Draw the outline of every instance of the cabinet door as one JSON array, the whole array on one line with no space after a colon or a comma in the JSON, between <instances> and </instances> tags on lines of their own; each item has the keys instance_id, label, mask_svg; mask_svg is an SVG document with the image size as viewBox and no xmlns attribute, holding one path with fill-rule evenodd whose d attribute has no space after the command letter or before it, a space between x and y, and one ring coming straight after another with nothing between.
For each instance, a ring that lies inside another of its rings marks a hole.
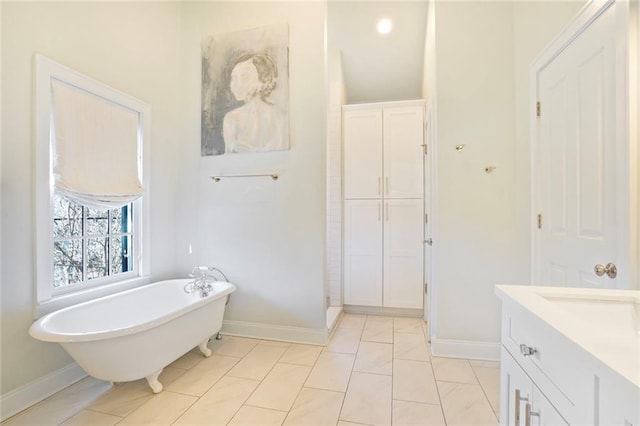
<instances>
[{"instance_id":1,"label":"cabinet door","mask_svg":"<svg viewBox=\"0 0 640 426\"><path fill-rule=\"evenodd\" d=\"M421 309L423 305L423 256L424 228L423 199L387 199L384 203L385 208L384 219L384 307L413 308Z\"/></svg>"},{"instance_id":2,"label":"cabinet door","mask_svg":"<svg viewBox=\"0 0 640 426\"><path fill-rule=\"evenodd\" d=\"M382 200L345 200L344 205L344 302L351 305L382 306Z\"/></svg>"},{"instance_id":3,"label":"cabinet door","mask_svg":"<svg viewBox=\"0 0 640 426\"><path fill-rule=\"evenodd\" d=\"M344 198L349 199L379 198L382 194L382 109L372 109L370 110L361 110L345 111L343 124L344 158Z\"/></svg>"},{"instance_id":4,"label":"cabinet door","mask_svg":"<svg viewBox=\"0 0 640 426\"><path fill-rule=\"evenodd\" d=\"M535 385L533 388L533 403L529 413L530 417L530 425L534 426L565 426L568 424L555 408Z\"/></svg>"},{"instance_id":5,"label":"cabinet door","mask_svg":"<svg viewBox=\"0 0 640 426\"><path fill-rule=\"evenodd\" d=\"M384 198L424 198L423 159L424 155L423 142L423 134L424 118L423 107L405 107L384 109L384 129L383 133L384 159Z\"/></svg>"},{"instance_id":6,"label":"cabinet door","mask_svg":"<svg viewBox=\"0 0 640 426\"><path fill-rule=\"evenodd\" d=\"M500 425L527 425L526 418L526 404L532 402L533 385L530 379L524 372L505 348L502 346L501 351L500 418Z\"/></svg>"}]
</instances>

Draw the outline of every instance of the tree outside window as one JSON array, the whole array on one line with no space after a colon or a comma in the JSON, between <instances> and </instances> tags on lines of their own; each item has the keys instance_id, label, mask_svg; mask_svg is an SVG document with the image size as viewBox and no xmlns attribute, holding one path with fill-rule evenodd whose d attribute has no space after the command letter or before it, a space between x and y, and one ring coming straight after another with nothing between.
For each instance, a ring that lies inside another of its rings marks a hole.
<instances>
[{"instance_id":1,"label":"tree outside window","mask_svg":"<svg viewBox=\"0 0 640 426\"><path fill-rule=\"evenodd\" d=\"M55 195L53 213L53 232L54 246L53 256L54 278L54 288L78 285L96 279L115 275L133 270L133 203L119 209L101 210L84 207L65 198Z\"/></svg>"}]
</instances>

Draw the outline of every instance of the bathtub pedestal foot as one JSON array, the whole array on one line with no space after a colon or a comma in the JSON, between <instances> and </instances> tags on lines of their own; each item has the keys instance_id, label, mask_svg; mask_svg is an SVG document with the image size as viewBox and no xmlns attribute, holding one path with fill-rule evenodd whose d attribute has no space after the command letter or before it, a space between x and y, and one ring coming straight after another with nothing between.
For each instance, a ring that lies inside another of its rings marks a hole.
<instances>
[{"instance_id":1,"label":"bathtub pedestal foot","mask_svg":"<svg viewBox=\"0 0 640 426\"><path fill-rule=\"evenodd\" d=\"M160 370L146 377L146 379L154 394L160 393L163 389L163 385L158 381L159 374L160 375L163 370L164 369L160 369Z\"/></svg>"},{"instance_id":2,"label":"bathtub pedestal foot","mask_svg":"<svg viewBox=\"0 0 640 426\"><path fill-rule=\"evenodd\" d=\"M202 352L205 357L209 357L212 355L212 351L207 346L209 339L208 339L204 341L198 346L200 351Z\"/></svg>"},{"instance_id":3,"label":"bathtub pedestal foot","mask_svg":"<svg viewBox=\"0 0 640 426\"><path fill-rule=\"evenodd\" d=\"M222 336L221 333L217 333L215 338L217 339L215 340L222 340Z\"/></svg>"}]
</instances>

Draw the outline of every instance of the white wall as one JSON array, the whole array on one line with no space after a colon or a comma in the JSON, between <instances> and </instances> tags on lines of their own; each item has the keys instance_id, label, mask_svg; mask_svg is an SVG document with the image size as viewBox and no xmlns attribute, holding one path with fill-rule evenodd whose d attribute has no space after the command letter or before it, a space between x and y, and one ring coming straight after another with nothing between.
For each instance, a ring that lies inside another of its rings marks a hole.
<instances>
[{"instance_id":1,"label":"white wall","mask_svg":"<svg viewBox=\"0 0 640 426\"><path fill-rule=\"evenodd\" d=\"M499 302L494 295L493 286L498 282L517 282L519 277L514 264L517 254L512 251L515 241L515 186L512 178L515 171L513 53L512 4L507 2L436 3L437 120L438 172L435 268L437 287L435 340L494 342L499 341ZM496 170L490 174L485 173L485 166L495 166ZM459 153L454 149L459 143L467 147ZM434 341L434 352L438 352L438 345Z\"/></svg>"},{"instance_id":2,"label":"white wall","mask_svg":"<svg viewBox=\"0 0 640 426\"><path fill-rule=\"evenodd\" d=\"M190 206L179 214L198 226L176 240L182 268L186 269L196 263L218 266L239 286L227 309L223 330L272 338L279 331L298 338L323 341L325 331L324 296L323 292L325 248L325 201L326 115L324 29L326 12L324 3L225 2L199 3L183 3L182 18L183 108L184 112L183 145L190 176L194 172L194 178L184 180L181 205ZM290 108L291 150L278 152L200 157L200 43L204 36L289 22ZM214 174L273 173L281 174L277 182L267 178L227 179L216 183L208 178ZM185 252L190 242L195 252L190 256Z\"/></svg>"},{"instance_id":3,"label":"white wall","mask_svg":"<svg viewBox=\"0 0 640 426\"><path fill-rule=\"evenodd\" d=\"M176 177L182 166L174 160L180 149L178 136L179 58L180 3L60 3L2 2L2 195L2 304L1 309L2 395L60 368L72 361L58 344L37 342L27 334L32 321L34 274L34 215L43 213L34 211L33 188L33 149L32 56L37 52L149 103L152 109L151 146L151 218L152 278L163 278L174 275L174 241Z\"/></svg>"},{"instance_id":4,"label":"white wall","mask_svg":"<svg viewBox=\"0 0 640 426\"><path fill-rule=\"evenodd\" d=\"M342 68L341 53L337 51L329 51L328 56L328 107L327 126L328 130L327 139L327 168L326 172L327 188L327 274L326 278L330 302L330 306L342 306L342 172L342 107L346 102L346 95Z\"/></svg>"},{"instance_id":5,"label":"white wall","mask_svg":"<svg viewBox=\"0 0 640 426\"><path fill-rule=\"evenodd\" d=\"M434 353L442 355L488 357L497 356L500 327L500 305L494 294L494 284L529 283L530 235L531 224L528 140L529 98L529 66L538 52L582 6L581 2L436 2L430 4L425 48L426 60L423 90L425 97L434 97L437 119L437 223L434 232L435 326L432 338ZM495 166L496 170L489 174L484 171L486 166ZM467 146L458 153L454 148L461 143Z\"/></svg>"}]
</instances>

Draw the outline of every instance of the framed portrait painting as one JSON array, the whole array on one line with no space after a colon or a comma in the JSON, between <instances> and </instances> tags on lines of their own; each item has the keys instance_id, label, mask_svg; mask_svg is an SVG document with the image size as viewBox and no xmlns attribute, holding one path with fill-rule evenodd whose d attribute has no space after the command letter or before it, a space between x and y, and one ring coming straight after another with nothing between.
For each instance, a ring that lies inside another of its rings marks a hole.
<instances>
[{"instance_id":1,"label":"framed portrait painting","mask_svg":"<svg viewBox=\"0 0 640 426\"><path fill-rule=\"evenodd\" d=\"M202 156L239 153L289 150L289 101L288 24L282 24L212 36L204 39L202 45L201 149Z\"/></svg>"}]
</instances>

